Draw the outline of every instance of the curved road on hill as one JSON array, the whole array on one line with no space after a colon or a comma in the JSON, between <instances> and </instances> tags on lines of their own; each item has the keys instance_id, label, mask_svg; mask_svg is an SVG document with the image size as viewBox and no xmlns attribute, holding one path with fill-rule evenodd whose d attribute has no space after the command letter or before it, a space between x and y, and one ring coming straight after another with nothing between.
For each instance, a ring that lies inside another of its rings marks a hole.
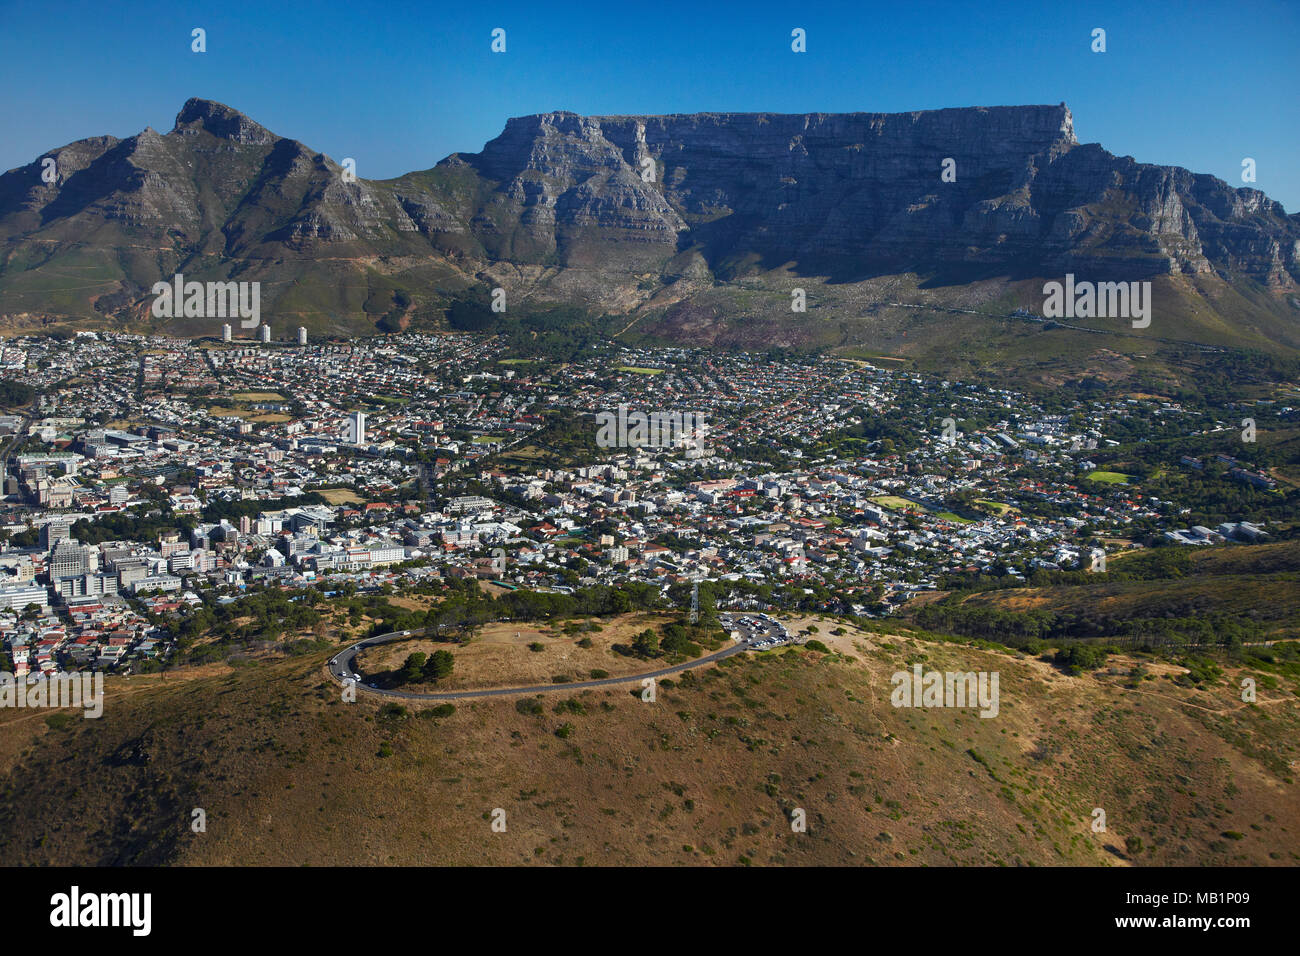
<instances>
[{"instance_id":1,"label":"curved road on hill","mask_svg":"<svg viewBox=\"0 0 1300 956\"><path fill-rule=\"evenodd\" d=\"M731 642L720 651L677 665L637 674L599 679L518 687L426 693L416 693L369 686L358 680L358 688L379 695L411 700L447 701L462 699L531 694L552 691L571 691L638 683L648 678L657 679L724 659L749 649L749 641ZM331 659L327 667L332 677L341 682L356 672L353 665L356 656L362 649L424 635L425 628L411 631L393 632L369 638L350 646Z\"/></svg>"}]
</instances>

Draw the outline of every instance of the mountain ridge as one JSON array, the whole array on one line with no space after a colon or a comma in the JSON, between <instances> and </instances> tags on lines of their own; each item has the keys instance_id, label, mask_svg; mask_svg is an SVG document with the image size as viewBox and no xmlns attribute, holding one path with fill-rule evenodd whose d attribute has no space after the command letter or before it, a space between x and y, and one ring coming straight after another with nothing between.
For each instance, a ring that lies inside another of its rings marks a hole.
<instances>
[{"instance_id":1,"label":"mountain ridge","mask_svg":"<svg viewBox=\"0 0 1300 956\"><path fill-rule=\"evenodd\" d=\"M171 132L78 139L0 177L0 316L10 327L57 322L147 324L148 288L178 271L198 279L259 279L266 316L327 331L368 332L387 314L396 326L438 323L452 304L503 288L510 303L564 304L595 314L625 315L645 335L684 335L680 312L757 322L774 336L824 347L861 344L883 332L860 327L864 316L889 312L882 284L906 287L918 302L950 303L981 287L980 301L1033 303L1033 280L1075 274L1113 281L1156 279L1169 288L1164 333L1192 342L1212 342L1224 324L1242 325L1241 341L1287 352L1300 349L1300 219L1263 193L1178 167L1143 164L1078 140L1067 104L952 108L894 113L736 113L588 116L561 110L514 117L477 153L454 153L433 166L381 181L347 176L341 164L219 102L193 97L181 107ZM838 338L822 328L788 328L790 289L805 286L822 319L851 322ZM171 331L211 335L211 321L177 320ZM48 158L57 164L57 182L41 181ZM899 323L885 314L883 335L896 335ZM763 303L746 314L755 289Z\"/></svg>"}]
</instances>

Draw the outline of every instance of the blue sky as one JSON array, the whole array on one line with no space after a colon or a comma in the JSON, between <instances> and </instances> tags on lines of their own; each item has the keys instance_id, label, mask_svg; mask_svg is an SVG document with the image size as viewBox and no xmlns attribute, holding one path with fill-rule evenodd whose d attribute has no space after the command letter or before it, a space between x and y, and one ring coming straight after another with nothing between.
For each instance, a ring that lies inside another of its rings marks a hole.
<instances>
[{"instance_id":1,"label":"blue sky","mask_svg":"<svg viewBox=\"0 0 1300 956\"><path fill-rule=\"evenodd\" d=\"M453 151L476 151L514 115L559 109L591 114L715 111L899 111L957 106L1068 103L1079 139L1146 162L1180 165L1241 185L1242 158L1257 160L1257 186L1293 212L1300 211L1300 56L1300 1L1085 3L1053 2L752 3L607 0L591 3L346 3L333 0L208 3L0 0L0 170L25 164L50 148L91 135L131 136L147 125L166 132L185 99L196 95L228 103L273 130L335 157L355 157L359 176L383 178L430 166ZM790 31L806 29L808 53L790 52ZM207 30L207 53L190 52L190 30ZM506 29L507 53L490 53L491 30ZM1107 30L1107 53L1091 53L1091 30Z\"/></svg>"}]
</instances>

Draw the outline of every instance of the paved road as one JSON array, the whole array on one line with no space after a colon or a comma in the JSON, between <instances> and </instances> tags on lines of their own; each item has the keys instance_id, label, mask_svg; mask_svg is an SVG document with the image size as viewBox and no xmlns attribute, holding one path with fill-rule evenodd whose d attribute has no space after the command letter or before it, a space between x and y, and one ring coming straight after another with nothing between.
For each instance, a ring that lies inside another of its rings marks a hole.
<instances>
[{"instance_id":1,"label":"paved road","mask_svg":"<svg viewBox=\"0 0 1300 956\"><path fill-rule=\"evenodd\" d=\"M366 686L362 681L357 684L359 689L378 695L410 700L433 700L438 701L531 694L552 691L571 691L639 683L648 678L656 679L716 662L749 649L749 641L732 642L720 651L680 664L637 674L592 680L529 686L430 693L418 693ZM424 634L424 629L405 632L392 632L367 639L350 646L331 659L328 669L333 677L341 682L348 676L356 673L353 662L357 654L363 649Z\"/></svg>"},{"instance_id":2,"label":"paved road","mask_svg":"<svg viewBox=\"0 0 1300 956\"><path fill-rule=\"evenodd\" d=\"M0 452L0 465L7 466L10 453L27 435L27 428L33 420L33 414L25 409L19 412L21 423L11 439ZM0 496L3 496L3 489L0 489Z\"/></svg>"}]
</instances>

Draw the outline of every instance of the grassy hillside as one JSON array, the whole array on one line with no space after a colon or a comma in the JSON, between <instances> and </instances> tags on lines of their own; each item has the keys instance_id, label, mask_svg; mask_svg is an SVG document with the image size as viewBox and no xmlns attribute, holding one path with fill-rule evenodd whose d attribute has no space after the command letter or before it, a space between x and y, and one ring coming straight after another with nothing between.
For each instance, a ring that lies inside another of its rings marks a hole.
<instances>
[{"instance_id":1,"label":"grassy hillside","mask_svg":"<svg viewBox=\"0 0 1300 956\"><path fill-rule=\"evenodd\" d=\"M797 864L1034 865L1295 864L1300 858L1300 799L1293 781L1299 711L1291 683L1262 684L1257 705L1241 703L1236 668L1189 688L1174 681L1185 669L1153 661L1134 677L1132 660L1112 657L1107 668L1073 678L1038 658L1013 652L853 630L832 637L823 622L819 635L833 653L802 649L743 656L660 686L656 703L643 702L630 688L463 702L450 714L430 708L397 709L369 696L347 704L320 668L325 655L116 682L99 721L23 710L0 710L1 848L9 860L33 864ZM889 676L918 662L928 669L999 671L1001 713L985 720L973 710L894 708ZM788 821L795 807L807 811L807 833L793 833ZM489 822L496 807L506 811L506 833L493 833ZM206 833L189 828L195 806L207 811ZM1106 833L1089 829L1097 807L1107 811Z\"/></svg>"},{"instance_id":2,"label":"grassy hillside","mask_svg":"<svg viewBox=\"0 0 1300 956\"><path fill-rule=\"evenodd\" d=\"M934 630L1005 641L1016 638L1015 644L1035 650L1037 643L1083 638L1133 644L1215 644L1229 634L1248 644L1300 637L1300 541L1293 540L1247 547L1230 546L1200 549L1156 549L1117 555L1104 575L1076 571L1046 575L1047 586L999 588L971 593L958 591L917 609L912 616L919 623Z\"/></svg>"},{"instance_id":3,"label":"grassy hillside","mask_svg":"<svg viewBox=\"0 0 1300 956\"><path fill-rule=\"evenodd\" d=\"M1223 352L1200 349L1260 350L1292 361L1300 348L1300 313L1288 298L1270 295L1244 282L1231 284L1215 278L1160 277L1152 281L1152 317L1149 327L1135 330L1128 319L1068 319L1068 325L1030 321L1012 314L1019 308L1042 314L1042 279L979 278L963 284L938 283L910 272L839 284L779 269L727 283L694 289L691 295L664 307L644 305L622 338L748 348L775 346L874 360L879 355L902 359L917 368L959 379L1007 379L1050 388L1085 377L1128 388L1140 386L1164 393L1195 385L1204 367L1221 363ZM797 287L807 289L807 312L791 313L790 290Z\"/></svg>"}]
</instances>

